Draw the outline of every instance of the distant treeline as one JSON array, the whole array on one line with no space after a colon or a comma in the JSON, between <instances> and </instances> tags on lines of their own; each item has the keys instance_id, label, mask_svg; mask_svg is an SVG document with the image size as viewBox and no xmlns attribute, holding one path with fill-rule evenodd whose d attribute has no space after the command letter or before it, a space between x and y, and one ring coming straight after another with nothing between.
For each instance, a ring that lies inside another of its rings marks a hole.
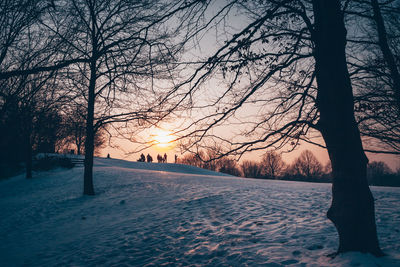
<instances>
[{"instance_id":1,"label":"distant treeline","mask_svg":"<svg viewBox=\"0 0 400 267\"><path fill-rule=\"evenodd\" d=\"M234 158L228 156L217 159L215 151L211 150L203 150L197 153L188 154L178 159L177 163L185 164L242 177L250 178L283 180L296 181L319 182L328 183L332 182L331 172L332 172L330 161L324 166L315 156L310 150L305 150L290 164L286 163L283 159L281 155L273 151L269 151L264 154L259 162L255 161L245 160L239 164ZM368 164L367 173L368 181L370 185L383 186L400 186L400 168L395 173L389 168L387 164L381 161L373 161Z\"/></svg>"}]
</instances>

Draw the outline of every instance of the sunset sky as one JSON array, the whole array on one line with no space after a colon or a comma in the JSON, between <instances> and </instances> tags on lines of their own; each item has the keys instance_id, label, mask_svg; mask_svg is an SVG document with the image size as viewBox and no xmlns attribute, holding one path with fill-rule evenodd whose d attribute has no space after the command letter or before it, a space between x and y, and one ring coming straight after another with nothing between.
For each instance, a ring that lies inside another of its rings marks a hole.
<instances>
[{"instance_id":1,"label":"sunset sky","mask_svg":"<svg viewBox=\"0 0 400 267\"><path fill-rule=\"evenodd\" d=\"M181 151L176 143L170 142L177 137L172 134L182 129L186 123L200 117L213 112L213 107L206 109L194 109L183 114L176 116L179 118L170 120L161 125L162 130L154 128L147 130L141 134L140 142L152 142L155 146L136 153L131 152L145 146L119 139L112 143L120 148L107 146L102 153L104 156L110 153L112 157L133 160L137 160L142 152L146 156L149 152L155 160L157 154L167 153L169 162L173 162L174 155L181 156ZM223 44L227 37L224 31L221 27L215 27L210 29L194 41L187 44L186 52L182 57L181 61L190 61L203 60L216 51ZM206 81L197 95L197 103L206 104L210 103L221 95L226 85L226 81L220 77L213 77ZM292 152L287 152L283 149L277 152L284 152L282 155L284 161L289 164L303 151L307 149L312 151L323 165L328 164L329 158L326 149L305 142L301 142L299 146ZM394 171L400 168L400 156L396 155L366 153L370 162L375 161L384 161ZM249 19L242 14L232 12L235 14L228 17L225 25L232 32L238 32L249 23ZM264 114L270 107L266 106L249 104L238 111L241 118L251 118ZM240 125L240 119L238 124L236 122L228 123L215 129L219 135L229 139L240 132L240 127L245 126ZM260 150L252 152L246 153L240 159L259 161L266 150ZM324 144L320 133L313 133L317 137L312 140L322 145ZM188 70L186 74L190 75L193 70ZM262 97L263 90L258 95ZM218 6L218 1L213 4ZM219 10L216 6L215 10Z\"/></svg>"}]
</instances>

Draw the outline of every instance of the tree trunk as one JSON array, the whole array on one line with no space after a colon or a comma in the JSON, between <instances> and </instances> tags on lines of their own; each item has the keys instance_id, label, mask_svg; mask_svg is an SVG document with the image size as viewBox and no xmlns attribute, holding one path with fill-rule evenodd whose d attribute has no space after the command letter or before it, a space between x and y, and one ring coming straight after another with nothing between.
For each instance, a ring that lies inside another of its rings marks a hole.
<instances>
[{"instance_id":1,"label":"tree trunk","mask_svg":"<svg viewBox=\"0 0 400 267\"><path fill-rule=\"evenodd\" d=\"M32 178L32 146L30 140L30 136L27 136L26 139L26 156L25 160L26 170L26 178L28 179Z\"/></svg>"},{"instance_id":2,"label":"tree trunk","mask_svg":"<svg viewBox=\"0 0 400 267\"><path fill-rule=\"evenodd\" d=\"M94 125L93 127L94 119L95 92L96 78L96 60L93 60L90 64L91 74L90 72L89 91L87 112L86 129L85 149L84 172L84 190L83 194L88 195L95 195L93 184L93 168L94 146Z\"/></svg>"},{"instance_id":3,"label":"tree trunk","mask_svg":"<svg viewBox=\"0 0 400 267\"><path fill-rule=\"evenodd\" d=\"M388 66L393 84L393 90L397 106L398 112L400 115L400 74L396 64L395 58L389 46L387 38L387 34L383 19L381 13L378 1L376 0L371 0L371 4L373 8L374 19L377 27L377 29L379 44L381 50L385 61L387 66Z\"/></svg>"},{"instance_id":4,"label":"tree trunk","mask_svg":"<svg viewBox=\"0 0 400 267\"><path fill-rule=\"evenodd\" d=\"M95 16L93 8L94 8L92 1L90 5L89 3L89 8L91 20L91 41L92 53L90 63L90 77L88 91L88 105L87 109L86 132L85 146L84 177L84 195L95 195L93 184L93 168L94 146L94 117L95 95L96 84L97 74L96 72L97 68L97 61L98 57L97 50L97 44L96 23Z\"/></svg>"},{"instance_id":5,"label":"tree trunk","mask_svg":"<svg viewBox=\"0 0 400 267\"><path fill-rule=\"evenodd\" d=\"M353 251L367 252L377 255L382 255L378 241L375 221L374 200L367 183L366 170L368 160L364 152L358 128L354 115L354 106L352 89L345 56L346 34L343 17L340 7L340 0L313 0L313 5L315 20L315 29L313 33L315 66L316 77L318 87L317 104L320 114L318 125L327 147L332 166L333 181L332 190L332 202L327 214L328 218L334 223L339 235L339 244L338 253Z\"/></svg>"},{"instance_id":6,"label":"tree trunk","mask_svg":"<svg viewBox=\"0 0 400 267\"><path fill-rule=\"evenodd\" d=\"M82 147L81 149L81 143L79 142L80 143L76 143L77 149L77 155L81 155L81 151Z\"/></svg>"}]
</instances>

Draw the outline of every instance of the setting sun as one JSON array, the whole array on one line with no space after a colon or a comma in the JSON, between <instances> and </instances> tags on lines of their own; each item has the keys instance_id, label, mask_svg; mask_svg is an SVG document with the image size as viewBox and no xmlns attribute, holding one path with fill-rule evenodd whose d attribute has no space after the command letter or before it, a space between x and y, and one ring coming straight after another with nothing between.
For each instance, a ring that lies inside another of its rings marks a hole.
<instances>
[{"instance_id":1,"label":"setting sun","mask_svg":"<svg viewBox=\"0 0 400 267\"><path fill-rule=\"evenodd\" d=\"M152 137L153 141L151 142L156 145L157 148L164 150L168 150L172 148L173 146L173 142L175 138L172 133L173 132L165 130L159 129L157 129L157 130L155 133Z\"/></svg>"}]
</instances>

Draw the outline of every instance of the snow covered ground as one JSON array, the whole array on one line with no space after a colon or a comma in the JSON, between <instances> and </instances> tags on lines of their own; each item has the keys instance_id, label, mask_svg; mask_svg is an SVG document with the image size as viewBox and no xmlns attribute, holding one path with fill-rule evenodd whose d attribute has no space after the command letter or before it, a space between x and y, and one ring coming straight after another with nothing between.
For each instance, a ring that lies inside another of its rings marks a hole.
<instances>
[{"instance_id":1,"label":"snow covered ground","mask_svg":"<svg viewBox=\"0 0 400 267\"><path fill-rule=\"evenodd\" d=\"M400 188L373 188L376 202L378 231L382 248L389 255L380 259L358 253L350 253L331 259L326 256L336 250L337 242L336 231L325 215L330 203L330 185L307 183L246 179L229 176L185 165L129 162L112 159L95 159L94 182L97 195L93 197L82 196L83 167L78 167L68 170L60 169L36 174L34 179L26 180L23 175L0 181L0 266L188 266L400 266Z\"/></svg>"}]
</instances>

